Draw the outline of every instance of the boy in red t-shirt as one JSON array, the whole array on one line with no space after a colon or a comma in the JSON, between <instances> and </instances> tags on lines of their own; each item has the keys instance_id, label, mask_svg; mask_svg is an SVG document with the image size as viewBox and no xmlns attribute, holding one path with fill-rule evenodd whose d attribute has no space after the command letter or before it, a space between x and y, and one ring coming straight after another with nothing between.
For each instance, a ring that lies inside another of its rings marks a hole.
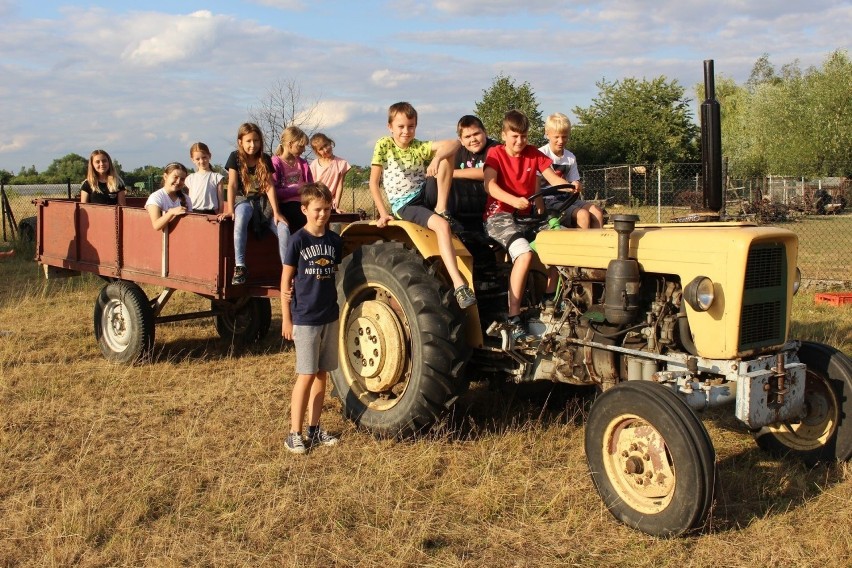
<instances>
[{"instance_id":1,"label":"boy in red t-shirt","mask_svg":"<svg viewBox=\"0 0 852 568\"><path fill-rule=\"evenodd\" d=\"M484 184L488 197L484 216L486 233L506 248L513 263L510 275L508 295L508 322L514 340L524 339L527 334L520 318L521 297L524 290L528 272L531 265L533 252L528 241L523 235L523 229L515 223L512 213L528 211L531 205L527 197L535 193L537 185L536 180L539 173L552 185L563 184L564 180L552 169L552 160L535 147L527 144L529 121L525 114L517 110L511 110L504 115L502 133L504 145L492 146L487 155L484 168ZM538 198L535 203L537 211L542 212L543 208L542 200Z\"/></svg>"}]
</instances>

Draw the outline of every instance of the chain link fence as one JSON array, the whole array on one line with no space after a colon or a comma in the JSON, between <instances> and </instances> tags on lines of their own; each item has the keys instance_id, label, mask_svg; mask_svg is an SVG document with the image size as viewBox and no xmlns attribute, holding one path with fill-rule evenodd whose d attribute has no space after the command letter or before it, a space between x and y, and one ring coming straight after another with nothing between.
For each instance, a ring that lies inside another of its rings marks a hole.
<instances>
[{"instance_id":1,"label":"chain link fence","mask_svg":"<svg viewBox=\"0 0 852 568\"><path fill-rule=\"evenodd\" d=\"M799 264L805 280L850 286L852 280L852 179L836 177L809 178L798 176L771 175L765 177L742 179L726 178L723 218L761 224L773 224L797 232L800 241ZM597 203L610 215L618 213L637 214L643 223L661 223L688 219L703 203L702 166L699 162L661 165L641 164L607 165L586 165L580 167L585 199ZM79 194L79 184L69 182L62 184L15 186L2 186L3 224L3 241L34 235L34 224L28 229L36 210L32 200L38 197L76 198ZM370 219L377 214L366 182L361 178L343 188L341 207L350 211L364 210ZM132 187L132 193L146 194L153 188Z\"/></svg>"}]
</instances>

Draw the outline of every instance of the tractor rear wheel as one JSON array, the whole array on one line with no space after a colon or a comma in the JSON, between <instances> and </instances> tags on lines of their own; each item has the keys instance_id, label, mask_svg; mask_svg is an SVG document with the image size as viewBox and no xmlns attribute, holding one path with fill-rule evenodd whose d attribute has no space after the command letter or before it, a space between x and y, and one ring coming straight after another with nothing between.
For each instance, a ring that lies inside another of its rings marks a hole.
<instances>
[{"instance_id":1,"label":"tractor rear wheel","mask_svg":"<svg viewBox=\"0 0 852 568\"><path fill-rule=\"evenodd\" d=\"M807 365L805 389L805 405L806 415L800 422L787 422L762 428L755 433L757 444L763 449L777 456L791 455L812 466L818 462L846 461L852 458L852 360L843 353L825 344L803 342L798 352L799 360Z\"/></svg>"},{"instance_id":2,"label":"tractor rear wheel","mask_svg":"<svg viewBox=\"0 0 852 568\"><path fill-rule=\"evenodd\" d=\"M381 243L361 247L343 261L338 280L338 297L340 308L339 367L331 373L336 396L341 400L346 417L378 436L407 437L425 431L445 414L464 384L462 373L469 354L463 332L463 315L456 305L452 295L428 269L422 257L398 243Z\"/></svg>"}]
</instances>

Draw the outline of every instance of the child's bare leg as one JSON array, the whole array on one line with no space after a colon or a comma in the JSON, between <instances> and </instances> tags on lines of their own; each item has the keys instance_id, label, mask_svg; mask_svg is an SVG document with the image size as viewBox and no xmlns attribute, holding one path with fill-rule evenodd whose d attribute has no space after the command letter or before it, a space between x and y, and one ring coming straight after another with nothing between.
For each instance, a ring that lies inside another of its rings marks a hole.
<instances>
[{"instance_id":1,"label":"child's bare leg","mask_svg":"<svg viewBox=\"0 0 852 568\"><path fill-rule=\"evenodd\" d=\"M313 374L298 374L293 390L291 401L291 432L301 432L309 400L309 394L312 390L312 384L317 376Z\"/></svg>"},{"instance_id":2,"label":"child's bare leg","mask_svg":"<svg viewBox=\"0 0 852 568\"><path fill-rule=\"evenodd\" d=\"M558 272L555 266L548 267L547 276L546 294L552 294L555 292L558 279Z\"/></svg>"},{"instance_id":3,"label":"child's bare leg","mask_svg":"<svg viewBox=\"0 0 852 568\"><path fill-rule=\"evenodd\" d=\"M526 280L532 260L533 252L526 252L515 259L510 275L508 297L509 309L508 316L520 315L521 298L526 284Z\"/></svg>"},{"instance_id":4,"label":"child's bare leg","mask_svg":"<svg viewBox=\"0 0 852 568\"><path fill-rule=\"evenodd\" d=\"M589 211L583 208L578 208L574 213L574 218L577 228L584 229L588 229L590 226L590 216Z\"/></svg>"},{"instance_id":5,"label":"child's bare leg","mask_svg":"<svg viewBox=\"0 0 852 568\"><path fill-rule=\"evenodd\" d=\"M446 212L448 207L449 195L451 190L453 169L452 165L448 159L444 159L439 162L438 171L436 178L437 186L437 199L434 211L438 213Z\"/></svg>"},{"instance_id":6,"label":"child's bare leg","mask_svg":"<svg viewBox=\"0 0 852 568\"><path fill-rule=\"evenodd\" d=\"M308 414L308 426L315 426L319 425L321 413L325 395L327 379L327 371L318 371L312 384L309 395Z\"/></svg>"},{"instance_id":7,"label":"child's bare leg","mask_svg":"<svg viewBox=\"0 0 852 568\"><path fill-rule=\"evenodd\" d=\"M603 212L600 208L593 204L588 204L588 210L590 214L590 228L599 228L603 227Z\"/></svg>"},{"instance_id":8,"label":"child's bare leg","mask_svg":"<svg viewBox=\"0 0 852 568\"><path fill-rule=\"evenodd\" d=\"M467 284L458 269L456 253L452 241L452 234L449 225L446 220L437 215L431 215L427 223L428 228L435 232L438 242L439 250L443 261L453 284L454 289Z\"/></svg>"}]
</instances>

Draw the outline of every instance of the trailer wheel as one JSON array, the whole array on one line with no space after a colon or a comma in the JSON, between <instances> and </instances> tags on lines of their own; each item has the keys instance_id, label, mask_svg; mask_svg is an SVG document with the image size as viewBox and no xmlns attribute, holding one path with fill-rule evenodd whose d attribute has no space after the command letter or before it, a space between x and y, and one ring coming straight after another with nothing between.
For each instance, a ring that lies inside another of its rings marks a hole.
<instances>
[{"instance_id":1,"label":"trailer wheel","mask_svg":"<svg viewBox=\"0 0 852 568\"><path fill-rule=\"evenodd\" d=\"M218 312L215 318L215 326L220 337L236 346L245 346L262 340L269 331L271 323L271 304L269 298L252 297L233 300L211 300L212 309Z\"/></svg>"},{"instance_id":2,"label":"trailer wheel","mask_svg":"<svg viewBox=\"0 0 852 568\"><path fill-rule=\"evenodd\" d=\"M585 449L592 478L600 496L614 517L627 525L654 536L674 536L703 525L711 507L716 483L715 453L705 428L692 410L675 394L667 388L650 382L637 381L620 384L601 394L591 408L585 432Z\"/></svg>"},{"instance_id":3,"label":"trailer wheel","mask_svg":"<svg viewBox=\"0 0 852 568\"><path fill-rule=\"evenodd\" d=\"M106 285L101 289L94 307L94 334L103 354L107 360L118 363L131 364L140 360L148 355L153 347L155 332L154 316L147 297L143 290L136 284L128 281L117 280Z\"/></svg>"},{"instance_id":4,"label":"trailer wheel","mask_svg":"<svg viewBox=\"0 0 852 568\"><path fill-rule=\"evenodd\" d=\"M343 261L338 279L338 296L340 308L339 368L332 373L335 394L342 402L345 416L377 436L408 437L426 430L443 416L463 386L462 373L469 354L463 334L463 314L457 308L451 294L429 270L420 256L396 242L362 246Z\"/></svg>"},{"instance_id":5,"label":"trailer wheel","mask_svg":"<svg viewBox=\"0 0 852 568\"><path fill-rule=\"evenodd\" d=\"M34 243L36 239L36 228L37 224L36 217L28 217L21 220L18 226L18 238L22 241L30 243Z\"/></svg>"},{"instance_id":6,"label":"trailer wheel","mask_svg":"<svg viewBox=\"0 0 852 568\"><path fill-rule=\"evenodd\" d=\"M798 353L799 360L807 365L805 392L805 402L806 416L799 422L790 422L764 427L755 433L756 443L763 449L777 456L791 455L812 466L819 462L845 461L852 458L852 359L836 349L827 345L803 341Z\"/></svg>"}]
</instances>

